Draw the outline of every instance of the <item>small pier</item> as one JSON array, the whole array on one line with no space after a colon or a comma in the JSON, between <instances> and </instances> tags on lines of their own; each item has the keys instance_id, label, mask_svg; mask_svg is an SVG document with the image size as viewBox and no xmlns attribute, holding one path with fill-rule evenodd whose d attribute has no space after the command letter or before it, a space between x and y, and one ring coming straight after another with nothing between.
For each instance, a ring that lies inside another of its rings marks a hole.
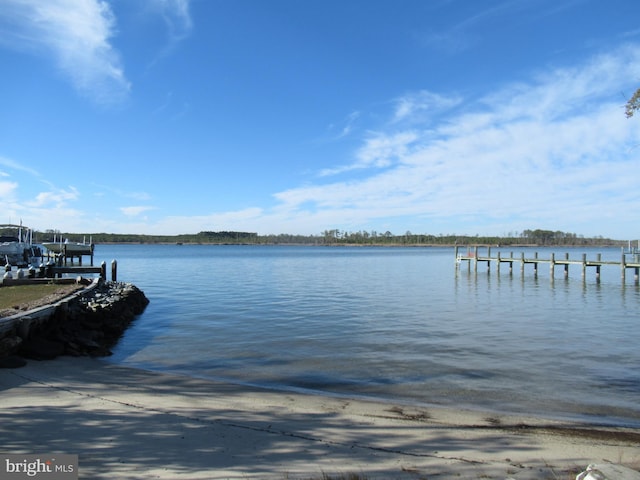
<instances>
[{"instance_id":1,"label":"small pier","mask_svg":"<svg viewBox=\"0 0 640 480\"><path fill-rule=\"evenodd\" d=\"M532 257L526 257L523 251L516 257L512 252L506 257L501 251L492 256L491 246L483 247L477 246L469 247L455 246L456 269L460 267L465 261L470 272L472 263L475 273L478 269L478 264L486 263L488 273L491 269L491 264L495 263L498 273L504 263L508 265L509 273L513 273L514 263L519 266L522 275L524 275L526 265L532 265L534 276L538 276L538 271L541 264L547 264L550 270L550 278L554 278L557 265L562 267L565 279L569 277L569 267L573 265L581 269L582 277L585 281L588 268L594 268L596 281L600 281L602 267L616 267L620 270L622 283L626 282L627 270L633 270L634 281L637 286L640 282L640 253L634 249L627 252L622 248L620 261L602 260L602 256L599 252L594 259L588 259L584 252L579 259L570 259L568 253L557 257L555 253L550 253L549 258L541 258L536 251ZM487 253L482 255L480 248Z\"/></svg>"}]
</instances>

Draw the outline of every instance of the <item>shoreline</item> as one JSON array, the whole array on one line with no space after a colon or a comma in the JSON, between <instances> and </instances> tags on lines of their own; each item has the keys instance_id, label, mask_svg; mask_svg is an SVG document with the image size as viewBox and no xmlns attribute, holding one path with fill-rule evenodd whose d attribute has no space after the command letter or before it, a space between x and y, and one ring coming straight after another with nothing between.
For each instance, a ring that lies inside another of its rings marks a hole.
<instances>
[{"instance_id":1,"label":"shoreline","mask_svg":"<svg viewBox=\"0 0 640 480\"><path fill-rule=\"evenodd\" d=\"M111 357L100 357L108 364L139 370L161 375L177 375L207 382L236 385L241 388L256 389L283 395L296 394L337 400L349 400L403 407L409 409L431 409L469 412L478 417L527 418L531 423L548 422L581 425L586 425L594 428L613 429L620 428L640 431L640 418L623 407L601 406L575 404L571 410L534 410L534 405L529 405L532 409L528 411L523 407L521 411L479 402L461 402L431 401L427 399L370 393L360 393L356 387L352 390L326 390L280 383L263 383L222 376L210 376L189 371L182 373L171 368L165 369L113 361ZM465 391L465 397L474 397L474 390ZM443 392L436 392L433 396L448 397ZM621 410L626 415L620 415ZM552 404L556 400L549 400Z\"/></svg>"},{"instance_id":2,"label":"shoreline","mask_svg":"<svg viewBox=\"0 0 640 480\"><path fill-rule=\"evenodd\" d=\"M16 370L0 370L0 393L2 400L0 431L3 453L66 453L79 455L80 478L147 478L182 479L243 478L306 479L357 472L369 478L421 478L556 479L573 478L591 463L614 462L636 469L640 468L640 429L602 426L513 415L492 414L446 407L426 407L345 397L340 398L297 392L286 392L139 369L90 358L61 357L55 360L35 362Z\"/></svg>"}]
</instances>

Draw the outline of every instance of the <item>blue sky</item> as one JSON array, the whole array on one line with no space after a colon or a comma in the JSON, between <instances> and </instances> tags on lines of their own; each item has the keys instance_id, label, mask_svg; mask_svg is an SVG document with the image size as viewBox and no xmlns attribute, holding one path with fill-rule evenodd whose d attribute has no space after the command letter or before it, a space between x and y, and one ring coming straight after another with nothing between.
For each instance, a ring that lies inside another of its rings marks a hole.
<instances>
[{"instance_id":1,"label":"blue sky","mask_svg":"<svg viewBox=\"0 0 640 480\"><path fill-rule=\"evenodd\" d=\"M640 238L640 116L626 119L623 104L640 85L640 1L627 0L207 0L1 0L0 15L0 223L20 221L38 230L162 234L195 233L205 230L236 230L269 233L319 234L328 229L450 234L504 234L539 228L624 239Z\"/></svg>"}]
</instances>

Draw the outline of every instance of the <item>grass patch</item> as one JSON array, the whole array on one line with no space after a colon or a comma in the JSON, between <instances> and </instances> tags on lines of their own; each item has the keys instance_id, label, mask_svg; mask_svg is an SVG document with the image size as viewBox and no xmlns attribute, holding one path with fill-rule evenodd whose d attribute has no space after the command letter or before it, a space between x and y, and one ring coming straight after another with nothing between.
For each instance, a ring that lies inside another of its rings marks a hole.
<instances>
[{"instance_id":1,"label":"grass patch","mask_svg":"<svg viewBox=\"0 0 640 480\"><path fill-rule=\"evenodd\" d=\"M78 285L40 284L30 285L4 286L0 288L0 310L5 310L10 309L19 310L35 304L37 306L45 304L67 295L78 289Z\"/></svg>"}]
</instances>

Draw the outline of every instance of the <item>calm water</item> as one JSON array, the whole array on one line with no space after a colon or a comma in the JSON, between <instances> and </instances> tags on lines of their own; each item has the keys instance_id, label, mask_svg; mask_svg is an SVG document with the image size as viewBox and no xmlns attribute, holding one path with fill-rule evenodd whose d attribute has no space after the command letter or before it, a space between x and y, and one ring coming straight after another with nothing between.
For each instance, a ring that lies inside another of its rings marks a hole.
<instances>
[{"instance_id":1,"label":"calm water","mask_svg":"<svg viewBox=\"0 0 640 480\"><path fill-rule=\"evenodd\" d=\"M640 426L640 345L639 324L640 289L633 284L633 271L628 271L626 284L621 283L619 267L603 267L601 283L596 283L594 269L589 269L584 283L578 266L571 267L568 281L559 266L552 282L548 265L541 265L536 279L530 264L522 277L518 263L510 276L506 264L487 275L486 265L479 264L477 275L464 264L457 271L452 248L356 248L220 246L100 246L95 247L97 261L117 259L119 280L132 282L144 291L151 303L123 337L110 360L119 364L282 389L304 389L332 395L362 396L410 403L467 407L490 410ZM582 253L620 260L620 249L578 250L556 250L556 257L567 252L577 260ZM537 249L541 258L548 258L551 250Z\"/></svg>"}]
</instances>

